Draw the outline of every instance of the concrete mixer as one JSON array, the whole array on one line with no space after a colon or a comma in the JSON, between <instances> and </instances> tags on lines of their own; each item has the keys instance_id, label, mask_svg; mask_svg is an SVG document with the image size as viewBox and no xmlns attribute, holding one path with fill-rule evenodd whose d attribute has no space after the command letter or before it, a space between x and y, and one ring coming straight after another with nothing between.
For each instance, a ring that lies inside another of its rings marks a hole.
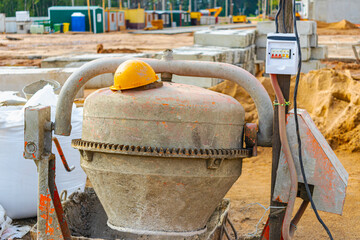
<instances>
[{"instance_id":1,"label":"concrete mixer","mask_svg":"<svg viewBox=\"0 0 360 240\"><path fill-rule=\"evenodd\" d=\"M24 157L35 161L39 174L39 195L38 218L36 234L37 239L72 239L55 183L55 163L51 148L52 139L56 142L52 132L58 135L68 136L71 131L71 112L76 94L87 82L97 75L116 72L113 86L100 89L90 95L85 101L82 138L72 140L72 146L81 152L81 165L93 186L99 201L107 217L107 227L117 235L109 239L222 239L226 220L221 219L214 225L208 224L225 195L241 174L243 158L255 156L257 146L271 147L273 123L273 107L269 95L259 81L252 75L241 68L229 64L195 61L176 61L172 59L171 51L166 51L162 60L149 59L105 58L93 61L84 65L71 75L61 90L57 106L55 122L51 122L49 107L40 106L30 107L25 110L25 146ZM323 206L331 207L330 212L341 213L348 178L343 171L338 174L338 169L343 170L341 165L327 148L322 163L309 165L317 167L312 183L315 188L314 193L320 193L319 203L327 201ZM193 86L170 82L173 74L184 76L205 77L225 79L235 82L246 90L252 98L257 108L259 119L258 124L245 123L245 112L241 104L231 97L205 89ZM287 202L289 187L285 162L275 190L282 201ZM324 185L322 179L329 177L321 169L331 166L331 180ZM325 143L321 145L307 144L305 151L322 150ZM61 147L56 144L66 169L72 171L61 151ZM326 191L330 186L335 190L331 192L332 199L326 198ZM310 137L313 122L308 121ZM159 82L156 74L162 74ZM335 186L333 182L343 183Z\"/></svg>"}]
</instances>

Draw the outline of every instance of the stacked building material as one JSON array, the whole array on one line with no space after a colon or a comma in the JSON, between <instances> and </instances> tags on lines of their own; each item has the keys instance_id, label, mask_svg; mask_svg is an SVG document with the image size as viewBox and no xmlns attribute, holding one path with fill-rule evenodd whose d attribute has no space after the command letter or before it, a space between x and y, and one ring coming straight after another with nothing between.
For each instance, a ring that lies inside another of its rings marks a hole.
<instances>
[{"instance_id":1,"label":"stacked building material","mask_svg":"<svg viewBox=\"0 0 360 240\"><path fill-rule=\"evenodd\" d=\"M48 80L54 80L60 83L61 87L65 82L69 76L77 70L77 68L30 68L0 67L0 87L1 91L14 91L21 92L24 86L25 86L41 79ZM113 83L113 73L106 73L98 76L88 82L84 88L94 89L112 85ZM78 93L77 97L83 97L83 89Z\"/></svg>"},{"instance_id":2,"label":"stacked building material","mask_svg":"<svg viewBox=\"0 0 360 240\"><path fill-rule=\"evenodd\" d=\"M41 63L41 68L73 68L80 67L84 64L93 60L100 59L98 58L113 57L128 57L147 58L149 54L143 53L137 53L133 54L125 53L106 53L104 54L84 54L80 55L76 54L72 55L65 55L53 57L51 57L44 59Z\"/></svg>"},{"instance_id":3,"label":"stacked building material","mask_svg":"<svg viewBox=\"0 0 360 240\"><path fill-rule=\"evenodd\" d=\"M241 67L253 74L255 74L255 44L256 31L252 29L250 30L207 30L196 32L194 35L194 43L203 46L207 46L207 48L223 50L224 51L230 51L233 55L232 62L227 62Z\"/></svg>"},{"instance_id":4,"label":"stacked building material","mask_svg":"<svg viewBox=\"0 0 360 240\"><path fill-rule=\"evenodd\" d=\"M201 61L222 62L239 66L255 75L255 47L254 43L255 39L255 30L205 30L196 32L195 31L194 38L195 45L173 49L173 56L175 60L190 60ZM210 87L220 83L222 79L197 78L193 77L183 77L173 76L173 81L176 82L191 84L203 87ZM153 55L155 58L160 59L164 52L159 52Z\"/></svg>"},{"instance_id":5,"label":"stacked building material","mask_svg":"<svg viewBox=\"0 0 360 240\"><path fill-rule=\"evenodd\" d=\"M298 33L300 38L300 44L302 56L302 72L306 73L312 70L320 69L322 66L320 60L327 58L327 53L328 51L326 46L318 45L317 25L315 21L298 21L297 24ZM276 32L274 21L268 21L266 22L259 22L257 25L257 31L255 45L256 43L256 52L257 60L265 60L266 54L266 50L267 34Z\"/></svg>"}]
</instances>

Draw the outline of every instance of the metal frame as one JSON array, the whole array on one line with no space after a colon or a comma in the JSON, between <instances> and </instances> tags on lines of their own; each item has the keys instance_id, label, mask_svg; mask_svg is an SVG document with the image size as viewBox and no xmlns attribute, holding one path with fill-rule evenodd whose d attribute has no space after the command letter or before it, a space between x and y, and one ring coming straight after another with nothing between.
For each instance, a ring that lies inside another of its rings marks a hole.
<instances>
[{"instance_id":1,"label":"metal frame","mask_svg":"<svg viewBox=\"0 0 360 240\"><path fill-rule=\"evenodd\" d=\"M34 160L37 166L39 175L38 180L38 209L37 214L38 218L37 227L37 238L42 240L51 239L60 239L71 240L71 236L64 214L55 181L55 156L52 152L52 135L53 125L50 119L50 107L37 106L35 107L29 107L25 109L25 128L24 139L25 143L24 148L24 158Z\"/></svg>"},{"instance_id":2,"label":"metal frame","mask_svg":"<svg viewBox=\"0 0 360 240\"><path fill-rule=\"evenodd\" d=\"M184 76L204 77L225 79L235 82L246 90L252 98L258 111L259 119L258 146L271 146L272 141L273 121L273 108L271 100L265 89L259 81L252 74L241 68L230 64L214 62L191 61L171 60L139 59L149 64L154 69L156 73L169 73ZM107 73L114 73L119 65L125 61L132 58L127 57L123 58L104 58L92 61L85 64L71 75L64 85L60 93L56 111L55 126L55 134L69 136L71 131L71 114L73 101L78 91L91 79L99 75ZM171 50L167 50L167 55L171 55Z\"/></svg>"}]
</instances>

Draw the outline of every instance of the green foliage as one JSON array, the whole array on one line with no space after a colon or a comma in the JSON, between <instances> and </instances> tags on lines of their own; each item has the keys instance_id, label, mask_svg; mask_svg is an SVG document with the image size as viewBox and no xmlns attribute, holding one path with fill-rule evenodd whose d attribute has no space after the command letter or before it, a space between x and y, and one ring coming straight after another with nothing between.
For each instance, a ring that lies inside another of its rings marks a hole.
<instances>
[{"instance_id":1,"label":"green foliage","mask_svg":"<svg viewBox=\"0 0 360 240\"><path fill-rule=\"evenodd\" d=\"M49 7L54 6L71 6L73 0L0 0L0 13L5 13L7 17L15 16L15 11L22 11L26 10L29 11L31 16L47 16ZM258 7L258 0L232 0L233 4L233 9L234 15L246 15L255 14ZM228 1L229 11L230 14L230 0L192 0L192 11L199 11L200 9L213 8L216 1L216 7L223 6L223 10L220 16L225 16L225 1ZM161 9L161 0L130 0L130 8L136 8L139 2L142 8L151 9L155 6L156 9ZM174 11L178 9L181 4L183 10L188 10L189 4L189 0L167 0L167 9L169 9L169 4L172 3ZM86 6L88 0L74 0L76 6ZM102 0L90 0L90 4L93 6L102 6ZM111 0L111 7L119 7L119 0ZM122 0L124 8L127 6L128 0ZM274 9L277 5L279 0L273 0ZM105 0L105 6L108 7L108 0ZM270 6L270 0L269 1Z\"/></svg>"}]
</instances>

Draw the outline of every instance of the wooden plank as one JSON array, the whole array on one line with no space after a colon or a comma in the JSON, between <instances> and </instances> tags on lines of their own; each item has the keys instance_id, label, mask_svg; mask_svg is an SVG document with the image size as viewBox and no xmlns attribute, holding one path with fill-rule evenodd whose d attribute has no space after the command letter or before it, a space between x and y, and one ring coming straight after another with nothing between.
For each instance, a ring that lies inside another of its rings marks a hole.
<instances>
[{"instance_id":1,"label":"wooden plank","mask_svg":"<svg viewBox=\"0 0 360 240\"><path fill-rule=\"evenodd\" d=\"M280 154L281 146L279 131L278 107L276 105L274 108L273 136L272 147L272 162L271 185L271 197L270 202L271 206L284 207L288 205L283 203L272 200L276 177ZM269 234L270 240L281 240L281 233L282 225L286 208L281 209L277 208L271 208L269 218ZM285 6L279 16L278 26L279 32L282 33L289 32L287 33L293 32L293 21L292 0L283 0ZM279 85L283 93L285 100L289 101L290 89L290 85L291 75L277 75ZM286 113L289 111L287 106ZM284 10L285 14L282 14Z\"/></svg>"}]
</instances>

